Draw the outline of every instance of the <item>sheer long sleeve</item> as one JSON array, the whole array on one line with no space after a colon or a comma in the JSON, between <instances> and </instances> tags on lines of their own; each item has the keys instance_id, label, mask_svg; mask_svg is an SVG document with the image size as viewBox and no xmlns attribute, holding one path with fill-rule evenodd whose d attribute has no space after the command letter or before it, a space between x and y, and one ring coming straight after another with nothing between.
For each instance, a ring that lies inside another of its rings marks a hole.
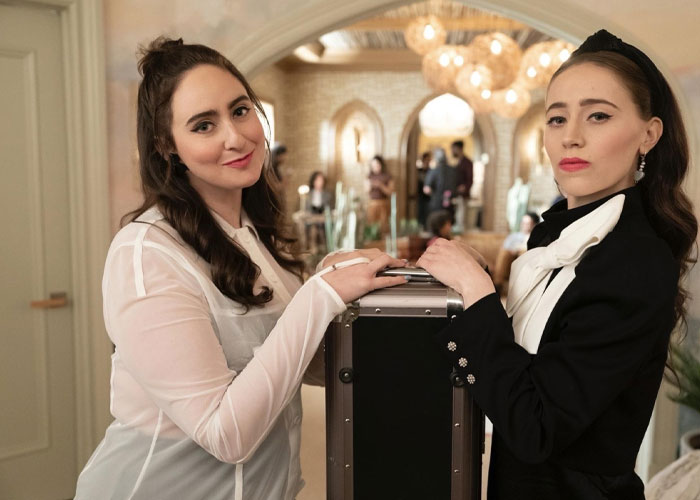
<instances>
[{"instance_id":1,"label":"sheer long sleeve","mask_svg":"<svg viewBox=\"0 0 700 500\"><path fill-rule=\"evenodd\" d=\"M332 288L320 278L312 279L299 289L264 342L254 349L254 356L239 374L230 369L215 330L206 297L197 285L197 280L168 255L154 247L144 247L140 267L136 263L134 245L126 245L112 250L107 264L104 285L105 321L121 361L129 373L151 399L183 432L220 461L232 463L244 462L253 454L297 390L303 375L333 317L345 310L345 305ZM250 312L235 319L245 328L246 321L255 322L256 308L251 308ZM142 271L142 287L138 276Z\"/></svg>"}]
</instances>

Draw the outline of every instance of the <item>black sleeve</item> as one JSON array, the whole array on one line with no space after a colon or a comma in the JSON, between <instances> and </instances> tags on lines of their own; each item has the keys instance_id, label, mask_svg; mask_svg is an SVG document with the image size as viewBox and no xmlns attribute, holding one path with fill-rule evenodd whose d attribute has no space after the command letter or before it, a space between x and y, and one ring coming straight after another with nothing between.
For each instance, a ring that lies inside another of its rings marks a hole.
<instances>
[{"instance_id":1,"label":"black sleeve","mask_svg":"<svg viewBox=\"0 0 700 500\"><path fill-rule=\"evenodd\" d=\"M655 272L622 266L616 270L587 280L576 278L562 296L558 305L567 304L552 327L558 330L559 340L543 343L535 356L515 343L511 324L496 294L486 296L467 309L436 337L441 348L462 377L469 382L468 389L515 456L528 463L539 463L565 448L584 432L591 424L633 380L640 367L659 345L661 336L668 336L672 327L672 314L678 274L671 265Z\"/></svg>"}]
</instances>

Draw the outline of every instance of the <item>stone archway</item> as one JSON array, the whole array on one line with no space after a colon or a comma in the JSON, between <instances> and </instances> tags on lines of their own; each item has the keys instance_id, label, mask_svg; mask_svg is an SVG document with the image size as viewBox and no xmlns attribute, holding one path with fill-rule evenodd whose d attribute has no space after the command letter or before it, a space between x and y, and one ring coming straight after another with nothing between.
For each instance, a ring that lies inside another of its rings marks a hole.
<instances>
[{"instance_id":1,"label":"stone archway","mask_svg":"<svg viewBox=\"0 0 700 500\"><path fill-rule=\"evenodd\" d=\"M355 118L365 130L366 139L369 143L367 147L367 151L362 158L358 158L358 163L367 163L371 157L377 154L382 155L384 151L384 133L382 120L376 110L363 101L356 99L345 104L333 114L329 126L329 132L327 136L328 143L328 154L327 175L330 185L334 185L336 181L341 180L348 175L343 170L344 166L348 164L344 154L342 142L345 128L349 121Z\"/></svg>"},{"instance_id":2,"label":"stone archway","mask_svg":"<svg viewBox=\"0 0 700 500\"><path fill-rule=\"evenodd\" d=\"M227 54L245 74L252 78L259 71L288 54L296 47L313 40L322 34L380 12L416 2L412 0L325 0L321 2L309 2L303 6L291 7L285 16L281 16L232 46ZM469 0L469 6L496 12L529 25L547 34L578 44L589 34L605 26L628 41L645 49L649 48L645 42L622 27L612 25L603 15L571 3L561 4L547 0ZM644 479L675 459L676 439L669 440L664 429L677 429L677 407L663 397L660 397L639 457L640 474ZM687 127L693 157L697 156L697 135L686 96L676 77L662 60L655 58L678 99ZM691 169L686 185L692 199L696 199L700 193L700 169ZM466 4L466 0L454 0Z\"/></svg>"},{"instance_id":3,"label":"stone archway","mask_svg":"<svg viewBox=\"0 0 700 500\"><path fill-rule=\"evenodd\" d=\"M427 96L417 104L406 120L400 138L399 155L398 159L399 169L398 185L403 186L407 184L407 163L409 159L409 148L410 136L419 114L425 105L440 94L435 93ZM482 153L487 153L491 159L496 157L496 142L495 131L489 115L475 114L475 131L478 132ZM486 171L483 192L485 197L493 198L495 186L495 172L491 169ZM494 219L493 206L484 207L483 224L485 228L492 228ZM408 200L403 193L398 202L403 214L409 210L407 206Z\"/></svg>"}]
</instances>

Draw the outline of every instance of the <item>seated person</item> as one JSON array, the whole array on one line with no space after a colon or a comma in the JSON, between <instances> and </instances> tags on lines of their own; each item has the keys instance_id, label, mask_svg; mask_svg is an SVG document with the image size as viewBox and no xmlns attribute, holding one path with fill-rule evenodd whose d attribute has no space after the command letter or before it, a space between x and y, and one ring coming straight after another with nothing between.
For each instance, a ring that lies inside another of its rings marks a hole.
<instances>
[{"instance_id":1,"label":"seated person","mask_svg":"<svg viewBox=\"0 0 700 500\"><path fill-rule=\"evenodd\" d=\"M426 243L426 248L433 244L436 239L443 238L448 240L452 239L452 217L449 211L445 210L438 210L430 214L427 220L427 226L432 235L431 239Z\"/></svg>"},{"instance_id":2,"label":"seated person","mask_svg":"<svg viewBox=\"0 0 700 500\"><path fill-rule=\"evenodd\" d=\"M325 190L326 180L324 174L319 171L315 171L310 175L309 186L309 196L306 205L306 210L314 214L323 214L325 210L326 206L331 207L331 194Z\"/></svg>"},{"instance_id":3,"label":"seated person","mask_svg":"<svg viewBox=\"0 0 700 500\"><path fill-rule=\"evenodd\" d=\"M507 236L503 244L503 248L511 253L520 254L527 250L527 244L531 231L540 220L540 218L535 212L529 212L522 216L520 224L520 230Z\"/></svg>"}]
</instances>

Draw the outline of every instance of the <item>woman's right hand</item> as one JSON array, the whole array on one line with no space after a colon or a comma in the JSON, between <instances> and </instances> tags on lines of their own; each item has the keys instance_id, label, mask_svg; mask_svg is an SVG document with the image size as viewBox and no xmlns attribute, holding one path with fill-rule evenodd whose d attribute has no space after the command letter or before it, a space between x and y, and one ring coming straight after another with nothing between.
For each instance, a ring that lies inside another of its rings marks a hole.
<instances>
[{"instance_id":1,"label":"woman's right hand","mask_svg":"<svg viewBox=\"0 0 700 500\"><path fill-rule=\"evenodd\" d=\"M389 277L377 277L376 273L388 267L404 267L407 262L392 257L375 249L367 249L335 255L331 258L342 257L338 262L330 262L330 266L341 261L362 257L369 259L369 263L360 263L328 272L321 276L338 294L344 302L349 303L363 296L373 290L402 284L408 282L403 276Z\"/></svg>"}]
</instances>

